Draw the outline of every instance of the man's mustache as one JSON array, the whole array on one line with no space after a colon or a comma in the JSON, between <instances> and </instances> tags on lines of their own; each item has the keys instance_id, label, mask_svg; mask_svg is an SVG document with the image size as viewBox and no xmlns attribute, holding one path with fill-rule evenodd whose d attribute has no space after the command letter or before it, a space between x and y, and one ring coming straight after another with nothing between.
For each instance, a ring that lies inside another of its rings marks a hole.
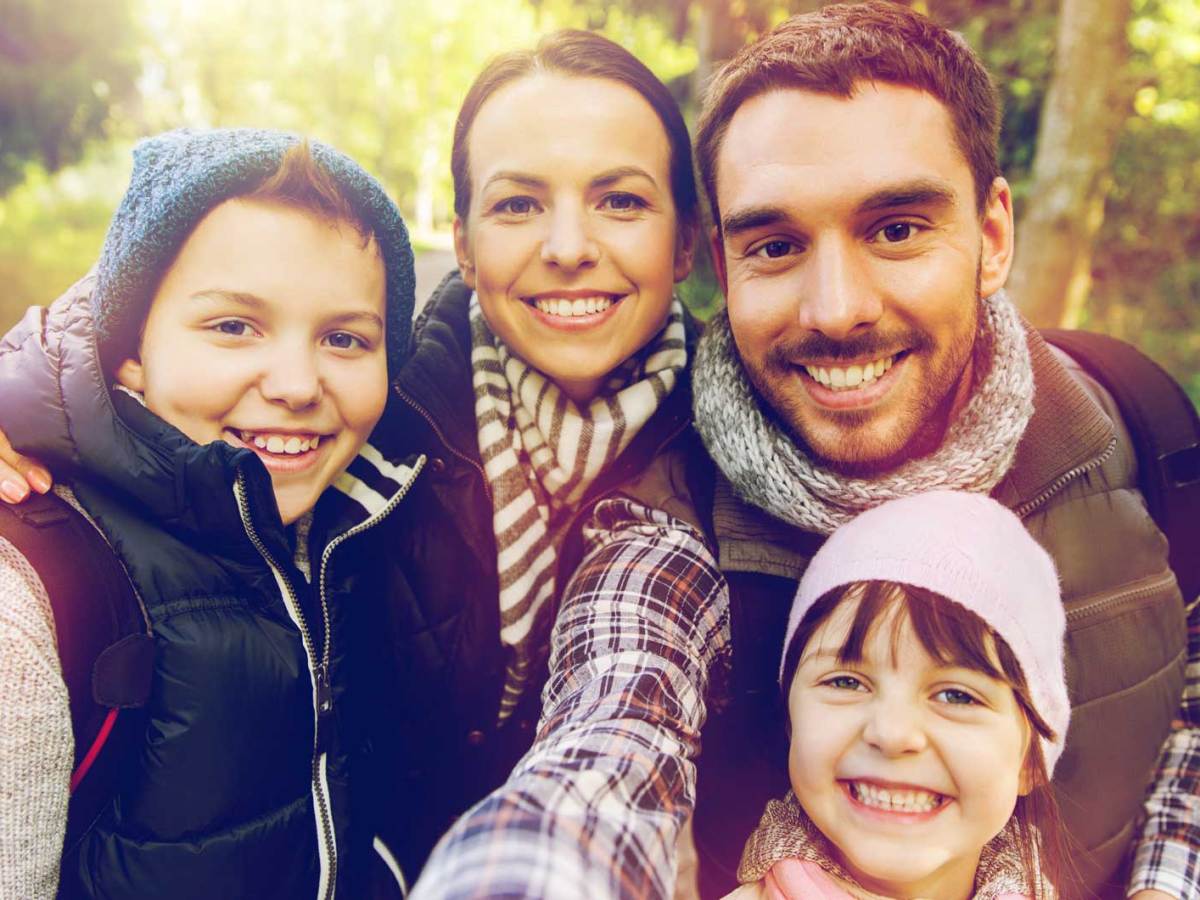
<instances>
[{"instance_id":1,"label":"man's mustache","mask_svg":"<svg viewBox=\"0 0 1200 900\"><path fill-rule=\"evenodd\" d=\"M817 332L775 344L766 354L767 366L782 368L790 367L817 359L827 362L837 362L845 360L859 361L890 356L902 351L924 351L933 347L933 340L928 334L915 330L901 332L884 333L871 331L845 340L836 340Z\"/></svg>"}]
</instances>

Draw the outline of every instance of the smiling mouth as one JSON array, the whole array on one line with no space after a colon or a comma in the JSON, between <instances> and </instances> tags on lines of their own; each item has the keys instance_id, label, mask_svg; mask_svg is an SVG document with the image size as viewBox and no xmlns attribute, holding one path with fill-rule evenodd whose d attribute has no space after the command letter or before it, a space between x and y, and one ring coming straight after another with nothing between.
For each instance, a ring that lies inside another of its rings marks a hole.
<instances>
[{"instance_id":1,"label":"smiling mouth","mask_svg":"<svg viewBox=\"0 0 1200 900\"><path fill-rule=\"evenodd\" d=\"M846 781L850 795L862 805L887 812L912 813L929 813L939 808L947 802L949 798L941 794L913 788L885 788L868 782L856 781Z\"/></svg>"},{"instance_id":2,"label":"smiling mouth","mask_svg":"<svg viewBox=\"0 0 1200 900\"><path fill-rule=\"evenodd\" d=\"M275 433L267 431L246 431L238 429L229 429L244 445L260 451L279 456L298 456L318 448L323 436L319 434L300 435Z\"/></svg>"},{"instance_id":3,"label":"smiling mouth","mask_svg":"<svg viewBox=\"0 0 1200 900\"><path fill-rule=\"evenodd\" d=\"M574 318L599 314L607 311L623 299L625 295L597 294L585 297L536 297L524 298L525 302L545 315L560 318Z\"/></svg>"},{"instance_id":4,"label":"smiling mouth","mask_svg":"<svg viewBox=\"0 0 1200 900\"><path fill-rule=\"evenodd\" d=\"M802 367L809 377L831 391L837 392L855 390L872 385L886 373L905 353L901 352L866 362L843 367L835 366L821 366L804 364Z\"/></svg>"}]
</instances>

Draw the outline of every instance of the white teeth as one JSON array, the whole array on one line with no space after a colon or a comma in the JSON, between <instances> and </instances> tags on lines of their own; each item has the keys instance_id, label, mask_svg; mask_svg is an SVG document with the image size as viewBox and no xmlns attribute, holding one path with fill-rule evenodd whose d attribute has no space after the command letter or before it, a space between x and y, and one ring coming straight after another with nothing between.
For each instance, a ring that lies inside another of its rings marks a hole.
<instances>
[{"instance_id":1,"label":"white teeth","mask_svg":"<svg viewBox=\"0 0 1200 900\"><path fill-rule=\"evenodd\" d=\"M821 367L808 365L804 367L809 376L823 385L834 390L849 390L873 383L891 367L895 360L895 355L863 364L856 364L845 368L835 367Z\"/></svg>"},{"instance_id":2,"label":"white teeth","mask_svg":"<svg viewBox=\"0 0 1200 900\"><path fill-rule=\"evenodd\" d=\"M287 436L246 432L238 432L244 443L251 444L258 448L274 454L295 455L316 449L319 444L320 436L316 435L306 438L293 435Z\"/></svg>"},{"instance_id":3,"label":"white teeth","mask_svg":"<svg viewBox=\"0 0 1200 900\"><path fill-rule=\"evenodd\" d=\"M919 813L933 811L945 801L941 795L921 790L904 790L886 789L870 784L856 781L850 783L852 792L856 799L865 805L891 811Z\"/></svg>"},{"instance_id":4,"label":"white teeth","mask_svg":"<svg viewBox=\"0 0 1200 900\"><path fill-rule=\"evenodd\" d=\"M534 301L536 308L542 313L558 317L574 317L598 313L607 310L614 302L612 298L607 296L592 296L594 297L569 299L565 298L539 298Z\"/></svg>"}]
</instances>

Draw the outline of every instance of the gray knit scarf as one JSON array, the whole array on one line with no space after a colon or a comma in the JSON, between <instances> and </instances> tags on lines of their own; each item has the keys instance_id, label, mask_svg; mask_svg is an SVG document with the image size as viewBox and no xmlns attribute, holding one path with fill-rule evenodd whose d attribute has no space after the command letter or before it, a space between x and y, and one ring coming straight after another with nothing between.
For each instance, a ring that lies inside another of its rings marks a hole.
<instances>
[{"instance_id":1,"label":"gray knit scarf","mask_svg":"<svg viewBox=\"0 0 1200 900\"><path fill-rule=\"evenodd\" d=\"M472 336L472 364L478 443L493 498L493 522L497 545L502 642L512 650L500 710L501 722L511 714L541 653L546 622L540 614L555 593L555 571L561 535L573 509L599 474L617 458L673 389L688 361L680 300L674 299L663 328L644 348L613 371L597 397L581 409L556 384L513 353L490 329L474 296L469 313Z\"/></svg>"},{"instance_id":2,"label":"gray knit scarf","mask_svg":"<svg viewBox=\"0 0 1200 900\"><path fill-rule=\"evenodd\" d=\"M848 885L853 885L866 896L875 896L858 887L856 881L837 861L832 844L808 817L793 793L789 791L784 800L770 800L758 825L745 846L737 873L738 881L744 884L760 881L777 862L787 859L798 859L816 863L826 872ZM989 900L1005 893L1034 896L1032 875L1037 878L1039 900L1052 900L1056 895L1053 887L1041 872L1027 873L1021 855L1018 827L1015 818L982 849L971 900Z\"/></svg>"},{"instance_id":3,"label":"gray knit scarf","mask_svg":"<svg viewBox=\"0 0 1200 900\"><path fill-rule=\"evenodd\" d=\"M940 447L930 455L908 461L877 478L846 477L813 462L786 432L766 413L744 371L724 312L710 322L698 346L693 370L695 424L709 452L741 498L783 520L814 533L829 534L860 512L892 499L937 488L988 493L1007 472L1033 410L1033 374L1025 332L1019 314L1002 291L983 301L976 344L975 387L969 402L950 426Z\"/></svg>"}]
</instances>

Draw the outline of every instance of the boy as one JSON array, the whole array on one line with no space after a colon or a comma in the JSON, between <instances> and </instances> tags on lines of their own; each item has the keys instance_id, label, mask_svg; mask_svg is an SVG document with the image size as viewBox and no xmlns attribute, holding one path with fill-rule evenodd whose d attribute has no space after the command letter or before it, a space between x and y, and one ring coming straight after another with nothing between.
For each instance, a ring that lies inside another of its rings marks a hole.
<instances>
[{"instance_id":1,"label":"boy","mask_svg":"<svg viewBox=\"0 0 1200 900\"><path fill-rule=\"evenodd\" d=\"M350 765L366 752L344 645L373 593L361 563L370 550L372 528L394 510L421 467L390 463L386 449L365 444L385 408L390 376L406 353L413 302L412 254L400 215L377 183L351 160L326 147L265 130L167 133L138 145L131 183L110 228L96 271L73 289L77 300L48 314L31 314L0 350L0 425L14 443L71 475L60 495L91 520L125 569L143 608L154 651L143 727L99 816L64 848L73 747L72 726L48 593L34 566L0 535L0 674L10 695L0 715L0 749L7 785L0 793L0 896L138 897L327 897L360 895L371 832L351 818Z\"/></svg>"}]
</instances>

